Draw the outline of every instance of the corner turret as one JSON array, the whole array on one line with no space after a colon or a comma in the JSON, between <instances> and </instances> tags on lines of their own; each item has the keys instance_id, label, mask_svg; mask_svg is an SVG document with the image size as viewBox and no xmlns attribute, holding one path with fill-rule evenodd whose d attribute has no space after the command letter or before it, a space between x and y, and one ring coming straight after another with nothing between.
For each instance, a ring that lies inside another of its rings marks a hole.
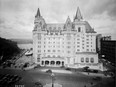
<instances>
[{"instance_id":1,"label":"corner turret","mask_svg":"<svg viewBox=\"0 0 116 87\"><path fill-rule=\"evenodd\" d=\"M46 24L44 18L41 16L39 8L38 7L37 14L36 13L35 18L34 25L35 23L34 31L39 30L45 30L46 26Z\"/></svg>"},{"instance_id":2,"label":"corner turret","mask_svg":"<svg viewBox=\"0 0 116 87\"><path fill-rule=\"evenodd\" d=\"M37 14L36 13L35 17L41 17L40 11L38 7Z\"/></svg>"}]
</instances>

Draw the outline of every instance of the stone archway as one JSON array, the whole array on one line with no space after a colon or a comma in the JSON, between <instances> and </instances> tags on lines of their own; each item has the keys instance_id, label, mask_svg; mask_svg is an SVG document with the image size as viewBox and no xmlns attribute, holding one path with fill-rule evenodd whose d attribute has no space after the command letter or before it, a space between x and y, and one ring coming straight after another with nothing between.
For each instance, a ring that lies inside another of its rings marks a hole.
<instances>
[{"instance_id":1,"label":"stone archway","mask_svg":"<svg viewBox=\"0 0 116 87\"><path fill-rule=\"evenodd\" d=\"M56 65L60 65L62 63L60 61L56 61Z\"/></svg>"},{"instance_id":2,"label":"stone archway","mask_svg":"<svg viewBox=\"0 0 116 87\"><path fill-rule=\"evenodd\" d=\"M55 63L55 61L51 61L51 63L49 64L54 65Z\"/></svg>"},{"instance_id":3,"label":"stone archway","mask_svg":"<svg viewBox=\"0 0 116 87\"><path fill-rule=\"evenodd\" d=\"M45 61L45 65L49 65L49 61Z\"/></svg>"}]
</instances>

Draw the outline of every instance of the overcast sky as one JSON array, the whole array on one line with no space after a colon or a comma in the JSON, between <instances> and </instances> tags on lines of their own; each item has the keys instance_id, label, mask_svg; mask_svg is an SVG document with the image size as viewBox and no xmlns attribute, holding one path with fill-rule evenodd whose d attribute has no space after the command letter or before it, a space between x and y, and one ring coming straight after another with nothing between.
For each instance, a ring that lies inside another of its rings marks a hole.
<instances>
[{"instance_id":1,"label":"overcast sky","mask_svg":"<svg viewBox=\"0 0 116 87\"><path fill-rule=\"evenodd\" d=\"M93 27L98 34L107 35L111 35L113 40L114 38L116 41L116 0L0 0L0 35L1 37L10 38L32 38L32 32L34 25L34 18L38 8L39 6L41 14L45 19L46 23L64 23L69 15L71 19L73 22L73 17L75 16L78 5L79 6L81 13L84 19L90 23L91 27Z\"/></svg>"}]
</instances>

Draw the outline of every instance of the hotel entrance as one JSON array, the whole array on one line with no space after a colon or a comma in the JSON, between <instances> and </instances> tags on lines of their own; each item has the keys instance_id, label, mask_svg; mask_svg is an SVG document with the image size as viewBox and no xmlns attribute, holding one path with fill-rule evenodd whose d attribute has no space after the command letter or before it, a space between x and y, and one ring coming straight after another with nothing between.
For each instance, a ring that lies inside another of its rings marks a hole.
<instances>
[{"instance_id":1,"label":"hotel entrance","mask_svg":"<svg viewBox=\"0 0 116 87\"><path fill-rule=\"evenodd\" d=\"M56 67L64 66L64 61L62 60L42 60L41 63L42 66L45 66Z\"/></svg>"}]
</instances>

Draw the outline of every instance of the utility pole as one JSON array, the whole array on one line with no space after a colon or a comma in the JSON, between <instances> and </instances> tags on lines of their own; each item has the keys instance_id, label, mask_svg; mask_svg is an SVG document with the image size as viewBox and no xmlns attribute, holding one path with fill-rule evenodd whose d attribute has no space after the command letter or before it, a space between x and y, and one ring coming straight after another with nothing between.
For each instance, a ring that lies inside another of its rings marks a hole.
<instances>
[{"instance_id":1,"label":"utility pole","mask_svg":"<svg viewBox=\"0 0 116 87\"><path fill-rule=\"evenodd\" d=\"M54 73L51 74L52 80L52 87L54 87L54 75L55 77Z\"/></svg>"}]
</instances>

